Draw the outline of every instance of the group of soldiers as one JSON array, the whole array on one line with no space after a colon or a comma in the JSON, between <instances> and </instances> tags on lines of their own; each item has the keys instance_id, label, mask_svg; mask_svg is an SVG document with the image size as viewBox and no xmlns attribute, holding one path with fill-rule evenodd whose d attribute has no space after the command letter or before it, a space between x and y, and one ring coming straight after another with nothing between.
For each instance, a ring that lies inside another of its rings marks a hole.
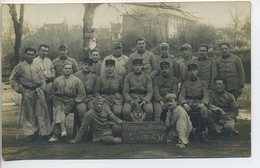
<instances>
[{"instance_id":1,"label":"group of soldiers","mask_svg":"<svg viewBox=\"0 0 260 168\"><path fill-rule=\"evenodd\" d=\"M241 93L244 86L244 70L240 58L231 54L228 42L219 44L221 56L216 61L207 56L208 50L208 45L200 45L197 58L192 58L192 46L186 43L181 46L182 59L178 60L173 56L169 54L169 43L160 43L160 55L156 56L151 52L146 50L146 40L140 37L136 42L136 51L128 57L122 54L122 44L118 42L113 43L112 54L100 61L100 50L96 48L90 51L90 57L84 58L80 70L75 59L68 56L68 48L65 44L61 44L58 49L59 56L52 61L47 57L49 48L46 44L40 45L35 59L36 50L32 48L25 48L24 61L15 67L10 77L10 84L16 92L22 94L21 121L24 133L30 142L38 137L54 142L58 141L60 137L67 136L66 117L70 113L75 113L79 116L80 127L75 138L68 143L79 143L87 132L92 134L92 141L113 144L122 142L120 135L122 122L165 122L167 141L178 140L177 146L183 148L189 143L189 139L195 130L189 116L190 112L197 112L200 118L201 126L199 134L202 142L210 142L209 136L219 133L215 128L215 124L222 127L222 133L229 135L238 134L235 128L235 124L238 113L238 105L236 101Z\"/></svg>"}]
</instances>

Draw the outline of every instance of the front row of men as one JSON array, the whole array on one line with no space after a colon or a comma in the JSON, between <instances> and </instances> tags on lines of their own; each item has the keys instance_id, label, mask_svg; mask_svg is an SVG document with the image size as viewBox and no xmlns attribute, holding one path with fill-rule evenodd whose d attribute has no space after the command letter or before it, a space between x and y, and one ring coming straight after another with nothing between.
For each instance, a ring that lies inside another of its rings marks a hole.
<instances>
[{"instance_id":1,"label":"front row of men","mask_svg":"<svg viewBox=\"0 0 260 168\"><path fill-rule=\"evenodd\" d=\"M207 127L210 134L215 134L214 122L223 126L223 131L225 130L230 136L234 131L235 121L238 114L238 107L232 94L225 91L226 80L219 78L215 78L215 91L209 94L207 83L198 78L197 62L190 62L188 65L189 79L183 83L178 93L178 80L170 74L170 63L166 61L160 63L161 74L152 81L151 75L143 74L143 59L132 59L133 71L124 78L114 73L115 61L110 59L105 61L105 73L98 77L89 71L94 61L90 59L84 59L82 70L72 75L73 65L67 61L61 66L63 74L54 80L53 84L48 96L52 100L54 109L52 127L49 118L48 108L45 102L45 96L44 92L46 84L45 78L35 64L32 64L35 51L29 49L26 53L25 61L16 66L10 78L11 85L18 93L22 93L23 98L22 107L22 120L24 133L31 141L37 133L42 137L47 137L52 129L53 134L49 141L52 142L58 141L59 136L66 136L67 134L65 123L66 116L70 113L76 111L80 119L81 126L75 139L69 142L74 143L79 142L86 131L90 131L93 137L93 141L102 141L106 143L120 143L121 139L113 136L111 126L115 127L123 122L121 118L128 122L133 120L131 113L140 107L144 112L143 120L160 122L162 111L166 108L167 113L165 121L169 140L178 136L178 147L183 148L188 142L189 133L193 130L189 116L189 112L197 110L200 114L201 118L201 131L200 133L202 142L210 142L205 133ZM178 101L180 105L176 105Z\"/></svg>"}]
</instances>

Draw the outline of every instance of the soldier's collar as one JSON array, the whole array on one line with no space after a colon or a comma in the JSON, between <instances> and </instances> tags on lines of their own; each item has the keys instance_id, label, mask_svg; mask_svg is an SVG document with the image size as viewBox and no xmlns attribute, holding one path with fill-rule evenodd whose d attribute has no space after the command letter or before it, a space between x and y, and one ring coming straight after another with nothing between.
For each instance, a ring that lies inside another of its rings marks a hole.
<instances>
[{"instance_id":1,"label":"soldier's collar","mask_svg":"<svg viewBox=\"0 0 260 168\"><path fill-rule=\"evenodd\" d=\"M106 73L106 78L110 78L114 79L115 77L115 73L110 74Z\"/></svg>"}]
</instances>

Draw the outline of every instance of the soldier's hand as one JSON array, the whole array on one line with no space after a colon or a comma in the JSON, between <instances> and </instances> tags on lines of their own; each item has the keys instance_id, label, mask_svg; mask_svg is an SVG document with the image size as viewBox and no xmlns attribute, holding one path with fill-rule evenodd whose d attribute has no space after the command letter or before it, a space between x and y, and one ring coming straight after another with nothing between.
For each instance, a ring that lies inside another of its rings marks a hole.
<instances>
[{"instance_id":1,"label":"soldier's hand","mask_svg":"<svg viewBox=\"0 0 260 168\"><path fill-rule=\"evenodd\" d=\"M190 111L190 107L186 102L184 105L184 109L187 111Z\"/></svg>"},{"instance_id":2,"label":"soldier's hand","mask_svg":"<svg viewBox=\"0 0 260 168\"><path fill-rule=\"evenodd\" d=\"M198 107L201 108L205 106L204 103L198 103Z\"/></svg>"},{"instance_id":3,"label":"soldier's hand","mask_svg":"<svg viewBox=\"0 0 260 168\"><path fill-rule=\"evenodd\" d=\"M75 140L71 140L67 141L67 143L74 144L76 144Z\"/></svg>"}]
</instances>

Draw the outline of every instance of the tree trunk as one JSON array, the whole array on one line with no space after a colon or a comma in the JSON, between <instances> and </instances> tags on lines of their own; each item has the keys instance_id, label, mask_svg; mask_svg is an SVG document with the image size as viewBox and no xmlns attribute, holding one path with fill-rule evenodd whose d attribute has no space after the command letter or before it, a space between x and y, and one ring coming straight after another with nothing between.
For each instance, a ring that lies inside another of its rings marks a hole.
<instances>
[{"instance_id":1,"label":"tree trunk","mask_svg":"<svg viewBox=\"0 0 260 168\"><path fill-rule=\"evenodd\" d=\"M93 24L94 14L95 9L100 5L102 4L100 3L85 3L87 4L83 4L85 11L83 21L83 47L84 55L85 57L89 57L91 49L93 49L96 45L94 35L94 29L92 28Z\"/></svg>"}]
</instances>

